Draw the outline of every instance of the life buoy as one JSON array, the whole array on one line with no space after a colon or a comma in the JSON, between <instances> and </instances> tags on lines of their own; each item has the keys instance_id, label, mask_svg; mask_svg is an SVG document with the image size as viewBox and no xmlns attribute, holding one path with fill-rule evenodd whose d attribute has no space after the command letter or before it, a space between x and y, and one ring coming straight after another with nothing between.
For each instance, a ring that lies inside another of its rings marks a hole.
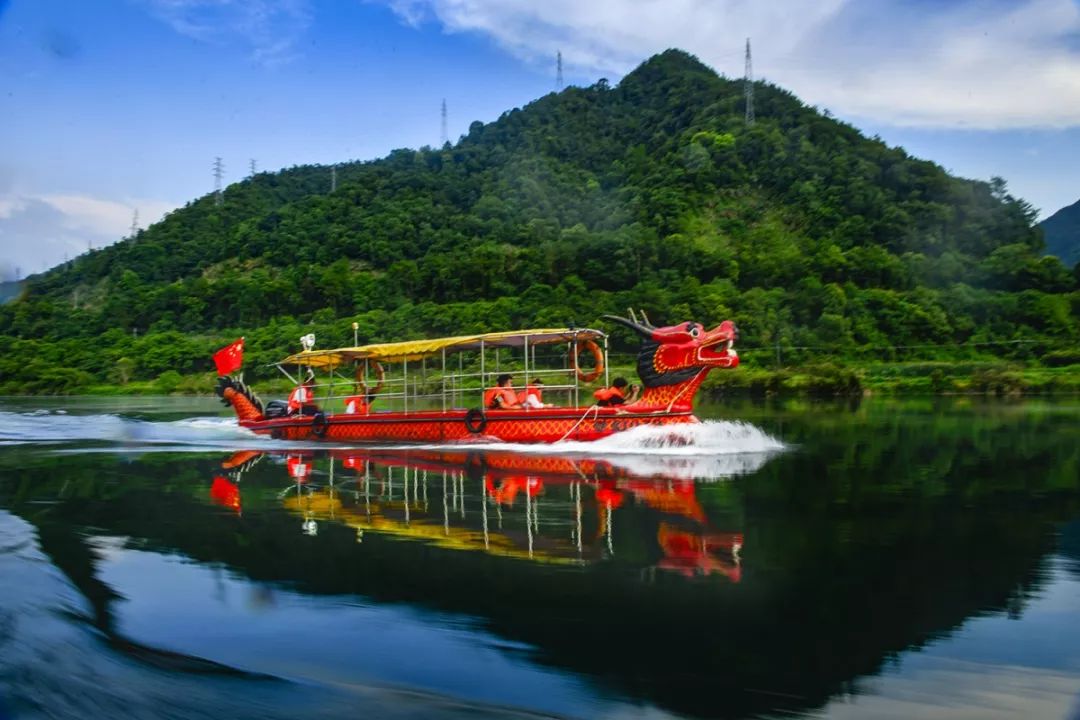
<instances>
[{"instance_id":1,"label":"life buoy","mask_svg":"<svg viewBox=\"0 0 1080 720\"><path fill-rule=\"evenodd\" d=\"M365 394L372 396L376 395L382 388L384 384L385 372L383 366L377 361L365 361L370 368L374 373L377 382L374 388L369 390L366 389L366 379L364 366L358 363L356 369L355 376L355 380L365 387Z\"/></svg>"},{"instance_id":2,"label":"life buoy","mask_svg":"<svg viewBox=\"0 0 1080 720\"><path fill-rule=\"evenodd\" d=\"M464 419L464 423L467 430L473 434L480 434L487 428L487 418L483 411L474 407L466 412Z\"/></svg>"},{"instance_id":3,"label":"life buoy","mask_svg":"<svg viewBox=\"0 0 1080 720\"><path fill-rule=\"evenodd\" d=\"M597 379L604 371L604 359L603 352L599 346L594 341L586 339L587 340L578 340L571 349L572 359L572 366L578 378L581 382L588 383ZM582 350L588 350L593 356L595 365L594 369L590 372L583 371L579 364L579 356Z\"/></svg>"},{"instance_id":4,"label":"life buoy","mask_svg":"<svg viewBox=\"0 0 1080 720\"><path fill-rule=\"evenodd\" d=\"M312 416L312 423L311 425L313 434L320 438L325 437L329 424L329 420L324 412L321 411Z\"/></svg>"}]
</instances>

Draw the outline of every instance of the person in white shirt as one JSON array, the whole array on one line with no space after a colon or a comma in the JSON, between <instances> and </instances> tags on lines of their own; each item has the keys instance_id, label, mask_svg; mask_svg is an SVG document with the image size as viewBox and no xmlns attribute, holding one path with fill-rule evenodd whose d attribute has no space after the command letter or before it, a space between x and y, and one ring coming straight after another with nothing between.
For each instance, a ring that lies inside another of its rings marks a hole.
<instances>
[{"instance_id":1,"label":"person in white shirt","mask_svg":"<svg viewBox=\"0 0 1080 720\"><path fill-rule=\"evenodd\" d=\"M552 405L543 403L542 398L543 385L544 385L542 378L533 378L529 382L524 390L518 393L518 399L521 406L528 408L537 408L552 407Z\"/></svg>"}]
</instances>

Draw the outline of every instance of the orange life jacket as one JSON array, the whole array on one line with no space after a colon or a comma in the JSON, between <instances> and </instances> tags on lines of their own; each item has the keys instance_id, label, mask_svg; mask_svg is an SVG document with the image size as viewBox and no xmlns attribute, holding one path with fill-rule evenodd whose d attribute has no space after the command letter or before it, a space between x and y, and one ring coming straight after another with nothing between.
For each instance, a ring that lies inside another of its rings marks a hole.
<instances>
[{"instance_id":1,"label":"orange life jacket","mask_svg":"<svg viewBox=\"0 0 1080 720\"><path fill-rule=\"evenodd\" d=\"M362 395L355 395L344 398L345 414L366 414L368 410L368 405L366 396Z\"/></svg>"},{"instance_id":2,"label":"orange life jacket","mask_svg":"<svg viewBox=\"0 0 1080 720\"><path fill-rule=\"evenodd\" d=\"M299 410L304 406L310 404L312 400L312 395L311 388L306 385L300 385L293 389L288 399L288 407L290 411L295 411Z\"/></svg>"},{"instance_id":3,"label":"orange life jacket","mask_svg":"<svg viewBox=\"0 0 1080 720\"><path fill-rule=\"evenodd\" d=\"M286 463L289 475L298 481L302 482L311 474L312 468L307 459L300 456L289 456Z\"/></svg>"},{"instance_id":4,"label":"orange life jacket","mask_svg":"<svg viewBox=\"0 0 1080 720\"><path fill-rule=\"evenodd\" d=\"M484 404L487 409L496 409L512 407L518 404L517 397L513 390L508 387L501 387L497 386L487 390L484 395ZM496 404L496 398L500 400Z\"/></svg>"},{"instance_id":5,"label":"orange life jacket","mask_svg":"<svg viewBox=\"0 0 1080 720\"><path fill-rule=\"evenodd\" d=\"M614 404L619 404L626 399L621 389L614 386L605 388L598 389L594 393L594 397L599 403Z\"/></svg>"}]
</instances>

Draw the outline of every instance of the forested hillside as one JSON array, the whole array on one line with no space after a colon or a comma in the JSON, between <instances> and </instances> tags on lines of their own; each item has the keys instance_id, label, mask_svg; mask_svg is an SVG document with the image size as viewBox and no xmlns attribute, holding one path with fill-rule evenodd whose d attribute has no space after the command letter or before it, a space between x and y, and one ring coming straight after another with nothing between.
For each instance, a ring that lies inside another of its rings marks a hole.
<instances>
[{"instance_id":1,"label":"forested hillside","mask_svg":"<svg viewBox=\"0 0 1080 720\"><path fill-rule=\"evenodd\" d=\"M1056 256L1068 265L1074 265L1080 262L1080 199L1076 203L1060 209L1040 224L1044 234L1048 253Z\"/></svg>"},{"instance_id":2,"label":"forested hillside","mask_svg":"<svg viewBox=\"0 0 1080 720\"><path fill-rule=\"evenodd\" d=\"M614 88L605 82L548 95L489 124L475 122L456 146L395 151L382 160L338 166L338 189L331 194L328 168L303 167L259 175L226 188L222 206L206 195L130 239L33 278L22 298L0 308L0 391L69 392L91 384L210 371L209 351L240 333L248 337L249 369L296 348L298 335L315 331L320 347L352 342L351 322L359 322L360 342L569 323L605 326L599 316L641 306L657 321L736 319L750 360L794 362L823 357L850 359L1021 357L1031 359L1068 357L1080 331L1077 273L1048 256L1031 207L1008 193L1004 183L961 180L807 106L782 89L761 83L755 88L756 124L745 125L742 83L722 78L687 54L670 50L645 62Z\"/></svg>"}]
</instances>

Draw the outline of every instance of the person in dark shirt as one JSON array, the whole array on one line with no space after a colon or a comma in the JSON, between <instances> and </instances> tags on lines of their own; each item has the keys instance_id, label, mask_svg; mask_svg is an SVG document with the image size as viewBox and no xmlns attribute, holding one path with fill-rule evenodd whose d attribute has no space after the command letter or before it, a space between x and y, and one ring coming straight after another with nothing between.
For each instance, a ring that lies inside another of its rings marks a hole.
<instances>
[{"instance_id":1,"label":"person in dark shirt","mask_svg":"<svg viewBox=\"0 0 1080 720\"><path fill-rule=\"evenodd\" d=\"M512 375L504 373L498 376L496 386L487 390L484 395L484 404L487 409L509 409L520 408L521 406L517 399L517 395L511 385Z\"/></svg>"}]
</instances>

